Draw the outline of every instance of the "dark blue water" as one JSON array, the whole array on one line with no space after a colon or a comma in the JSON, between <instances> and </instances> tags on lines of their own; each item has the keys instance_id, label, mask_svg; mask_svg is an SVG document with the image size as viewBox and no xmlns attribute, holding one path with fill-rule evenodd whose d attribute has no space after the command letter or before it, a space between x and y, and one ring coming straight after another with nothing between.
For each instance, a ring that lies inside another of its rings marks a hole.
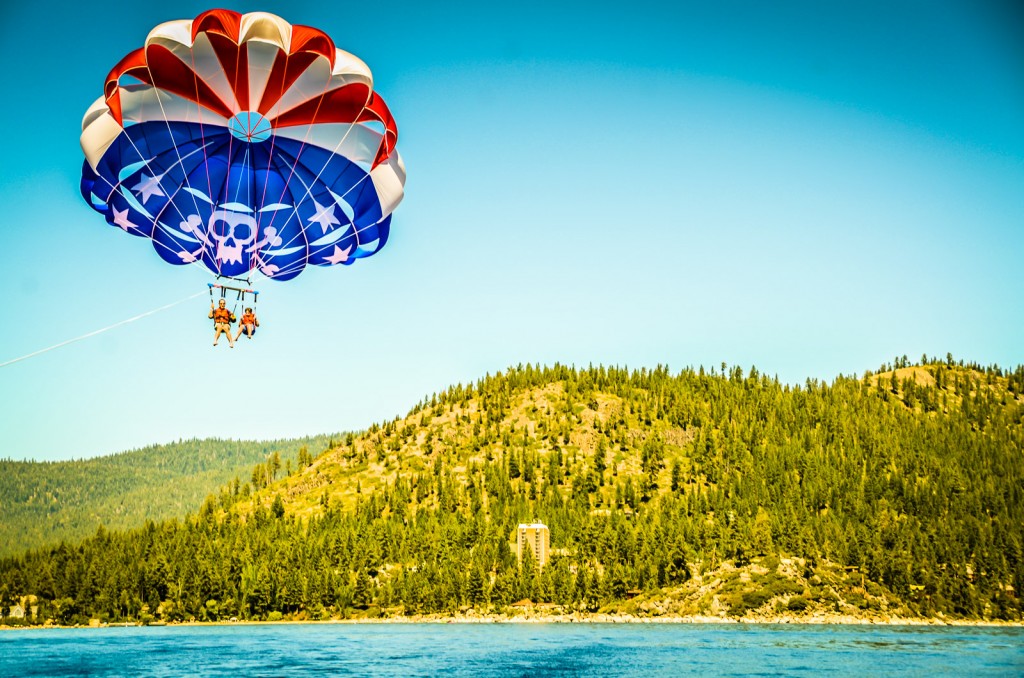
<instances>
[{"instance_id":1,"label":"dark blue water","mask_svg":"<svg viewBox=\"0 0 1024 678\"><path fill-rule=\"evenodd\" d=\"M630 676L697 674L702 676L811 675L886 676L1024 676L1024 628L885 626L525 624L336 624L302 625L277 624L234 626L11 630L0 632L0 676L187 676L384 675L422 676L443 674L473 676L593 675Z\"/></svg>"}]
</instances>

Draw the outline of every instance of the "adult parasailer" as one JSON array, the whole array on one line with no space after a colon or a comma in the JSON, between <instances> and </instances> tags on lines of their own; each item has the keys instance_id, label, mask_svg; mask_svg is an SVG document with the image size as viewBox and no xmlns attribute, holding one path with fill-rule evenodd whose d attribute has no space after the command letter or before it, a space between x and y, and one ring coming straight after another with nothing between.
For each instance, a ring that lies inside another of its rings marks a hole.
<instances>
[{"instance_id":1,"label":"adult parasailer","mask_svg":"<svg viewBox=\"0 0 1024 678\"><path fill-rule=\"evenodd\" d=\"M126 56L107 76L104 93L89 109L83 120L81 142L85 157L81 187L83 196L111 225L133 235L150 239L158 255L171 264L200 264L219 277L247 278L255 272L277 281L295 278L307 265L328 266L350 263L378 252L387 243L392 213L402 197L406 171L396 149L397 127L388 107L374 90L370 70L359 58L338 49L325 33L266 13L243 14L218 8L190 20L171 21L153 28L142 47Z\"/></svg>"}]
</instances>

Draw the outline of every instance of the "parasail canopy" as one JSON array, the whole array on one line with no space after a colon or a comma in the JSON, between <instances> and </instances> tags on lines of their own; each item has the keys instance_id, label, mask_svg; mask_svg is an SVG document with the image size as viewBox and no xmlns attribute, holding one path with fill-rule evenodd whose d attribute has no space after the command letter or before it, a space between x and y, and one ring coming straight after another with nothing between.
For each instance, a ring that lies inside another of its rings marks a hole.
<instances>
[{"instance_id":1,"label":"parasail canopy","mask_svg":"<svg viewBox=\"0 0 1024 678\"><path fill-rule=\"evenodd\" d=\"M111 225L133 235L150 239L157 253L170 264L201 264L218 276L240 277L255 271L275 280L292 279L308 265L327 266L350 263L378 252L387 242L392 212L402 198L406 170L396 149L397 127L388 107L375 91L369 68L359 58L337 48L326 34L314 28L290 24L275 15L215 9L193 19L164 23L151 30L143 47L125 56L107 76L103 95L86 111L80 140L85 156L81 186L83 196Z\"/></svg>"}]
</instances>

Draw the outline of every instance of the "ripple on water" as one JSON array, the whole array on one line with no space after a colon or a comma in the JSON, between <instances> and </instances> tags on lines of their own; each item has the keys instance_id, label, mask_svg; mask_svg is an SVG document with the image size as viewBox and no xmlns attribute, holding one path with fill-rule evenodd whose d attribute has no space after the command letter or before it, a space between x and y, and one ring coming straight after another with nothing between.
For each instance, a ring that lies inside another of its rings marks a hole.
<instances>
[{"instance_id":1,"label":"ripple on water","mask_svg":"<svg viewBox=\"0 0 1024 678\"><path fill-rule=\"evenodd\" d=\"M675 624L616 625L604 624L283 624L187 627L17 630L0 632L0 676L50 676L271 676L319 673L338 675L479 676L534 675L578 676L589 675L616 676L700 674L709 676L806 675L939 675L1018 676L1024 674L1024 629L1017 627L919 627Z\"/></svg>"}]
</instances>

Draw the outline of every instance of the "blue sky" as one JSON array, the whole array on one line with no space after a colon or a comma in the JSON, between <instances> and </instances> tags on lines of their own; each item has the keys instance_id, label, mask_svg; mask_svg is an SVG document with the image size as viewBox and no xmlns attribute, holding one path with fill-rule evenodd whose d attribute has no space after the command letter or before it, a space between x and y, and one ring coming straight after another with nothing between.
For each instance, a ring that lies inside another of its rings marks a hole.
<instances>
[{"instance_id":1,"label":"blue sky","mask_svg":"<svg viewBox=\"0 0 1024 678\"><path fill-rule=\"evenodd\" d=\"M398 123L408 180L386 250L349 268L309 270L292 282L261 285L261 334L233 350L212 347L204 297L0 370L0 456L19 459L81 458L189 437L273 438L356 429L405 413L422 396L521 362L644 366L751 365L790 382L862 372L898 355L939 354L1008 366L1024 362L1024 71L1023 12L1011 2L751 2L515 3L328 3L295 1L223 4L238 11L264 10L323 30L367 62ZM169 3L26 3L4 9L0 49L12 97L0 111L7 160L0 176L0 315L0 363L203 291L208 280L198 269L165 265L148 244L109 227L80 198L80 122L109 69L160 21L195 17L207 4Z\"/></svg>"}]
</instances>

